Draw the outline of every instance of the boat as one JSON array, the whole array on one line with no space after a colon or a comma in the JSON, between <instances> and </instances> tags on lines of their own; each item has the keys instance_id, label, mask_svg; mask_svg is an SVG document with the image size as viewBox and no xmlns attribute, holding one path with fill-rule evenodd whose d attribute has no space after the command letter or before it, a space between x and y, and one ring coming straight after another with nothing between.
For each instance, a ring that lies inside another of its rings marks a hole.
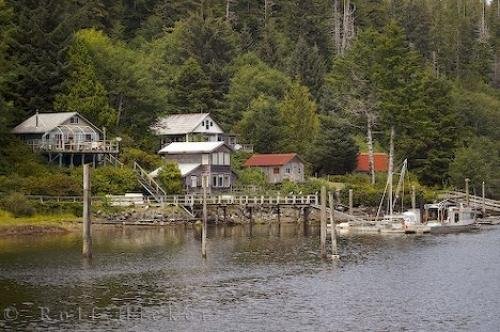
<instances>
[{"instance_id":1,"label":"boat","mask_svg":"<svg viewBox=\"0 0 500 332\"><path fill-rule=\"evenodd\" d=\"M424 207L424 222L430 229L430 233L446 233L467 231L477 229L479 228L475 211L469 206L449 200L445 200L440 202L431 204L426 204Z\"/></svg>"}]
</instances>

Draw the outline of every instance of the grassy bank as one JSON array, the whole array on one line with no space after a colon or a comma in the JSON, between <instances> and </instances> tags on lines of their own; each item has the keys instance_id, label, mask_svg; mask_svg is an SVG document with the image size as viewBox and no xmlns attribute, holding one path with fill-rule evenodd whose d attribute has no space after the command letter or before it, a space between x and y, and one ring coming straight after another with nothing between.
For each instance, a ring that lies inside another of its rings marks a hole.
<instances>
[{"instance_id":1,"label":"grassy bank","mask_svg":"<svg viewBox=\"0 0 500 332\"><path fill-rule=\"evenodd\" d=\"M71 214L38 214L27 217L14 217L11 213L1 210L0 211L0 236L11 235L37 234L40 233L65 233L75 226L79 218Z\"/></svg>"}]
</instances>

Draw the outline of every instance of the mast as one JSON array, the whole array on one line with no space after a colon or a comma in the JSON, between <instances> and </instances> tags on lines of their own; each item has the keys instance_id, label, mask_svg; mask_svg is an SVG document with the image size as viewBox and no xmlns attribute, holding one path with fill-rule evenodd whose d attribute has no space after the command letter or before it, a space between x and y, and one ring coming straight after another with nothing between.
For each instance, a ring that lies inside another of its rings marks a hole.
<instances>
[{"instance_id":1,"label":"mast","mask_svg":"<svg viewBox=\"0 0 500 332\"><path fill-rule=\"evenodd\" d=\"M395 133L394 131L394 127L391 127L390 136L389 160L388 175L388 192L389 190L388 198L389 216L389 220L392 221L393 211L393 169L394 147L394 137Z\"/></svg>"}]
</instances>

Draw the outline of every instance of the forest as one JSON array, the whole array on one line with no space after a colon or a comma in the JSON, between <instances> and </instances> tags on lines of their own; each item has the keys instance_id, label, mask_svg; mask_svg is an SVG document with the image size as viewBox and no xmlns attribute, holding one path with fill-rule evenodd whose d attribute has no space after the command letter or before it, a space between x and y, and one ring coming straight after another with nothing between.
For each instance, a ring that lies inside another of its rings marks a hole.
<instances>
[{"instance_id":1,"label":"forest","mask_svg":"<svg viewBox=\"0 0 500 332\"><path fill-rule=\"evenodd\" d=\"M154 153L158 144L147 127L162 114L210 112L227 132L238 134L242 141L253 144L256 152L297 152L307 161L311 174L324 175L346 174L353 170L358 151L387 151L391 127L395 130L396 165L407 157L410 172L425 185L462 187L464 178L469 177L475 189L486 180L489 194L498 194L500 189L500 0L470 0L78 0L0 0L0 176L5 182L14 177L32 176L44 171L9 134L9 130L34 112L77 111L114 135L123 137L123 148L131 153Z\"/></svg>"}]
</instances>

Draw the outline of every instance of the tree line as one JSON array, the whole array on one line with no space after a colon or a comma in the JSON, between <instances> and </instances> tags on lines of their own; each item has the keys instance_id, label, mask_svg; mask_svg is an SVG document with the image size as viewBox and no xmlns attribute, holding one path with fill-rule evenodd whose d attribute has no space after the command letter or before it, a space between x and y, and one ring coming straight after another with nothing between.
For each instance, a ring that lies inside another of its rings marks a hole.
<instances>
[{"instance_id":1,"label":"tree line","mask_svg":"<svg viewBox=\"0 0 500 332\"><path fill-rule=\"evenodd\" d=\"M125 140L123 144L153 151L157 144L147 129L158 115L185 112L211 112L226 131L238 134L259 152L298 152L307 160L313 172L319 174L341 174L353 170L358 150L386 150L391 126L395 128L397 161L408 157L410 169L426 184L458 183L464 175L491 182L499 172L500 82L500 10L499 1L471 0L195 0L178 1L160 0L110 1L0 0L0 130L3 134L35 111L77 111Z\"/></svg>"}]
</instances>

